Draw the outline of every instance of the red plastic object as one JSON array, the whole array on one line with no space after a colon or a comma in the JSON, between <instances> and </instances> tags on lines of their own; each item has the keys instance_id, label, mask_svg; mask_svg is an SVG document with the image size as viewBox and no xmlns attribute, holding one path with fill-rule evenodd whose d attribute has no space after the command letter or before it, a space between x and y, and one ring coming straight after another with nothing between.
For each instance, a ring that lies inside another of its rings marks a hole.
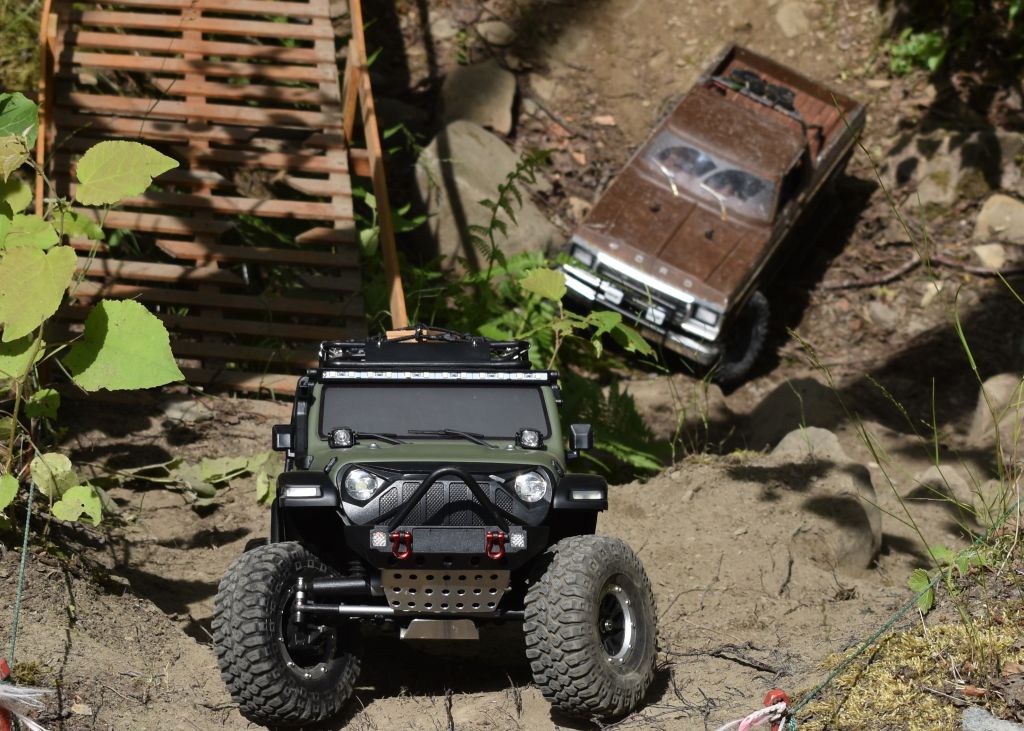
<instances>
[{"instance_id":1,"label":"red plastic object","mask_svg":"<svg viewBox=\"0 0 1024 731\"><path fill-rule=\"evenodd\" d=\"M506 534L502 531L495 533L489 530L486 535L486 541L485 552L488 557L493 560L498 560L502 558L506 555L505 545L506 539Z\"/></svg>"},{"instance_id":2,"label":"red plastic object","mask_svg":"<svg viewBox=\"0 0 1024 731\"><path fill-rule=\"evenodd\" d=\"M0 731L13 731L12 719L9 711L0 707ZM0 681L5 681L9 679L10 675L10 668L8 663L5 658L0 658Z\"/></svg>"},{"instance_id":3,"label":"red plastic object","mask_svg":"<svg viewBox=\"0 0 1024 731\"><path fill-rule=\"evenodd\" d=\"M766 707L772 706L782 702L786 703L787 707L791 704L790 697L783 691L779 689L773 689L766 694L763 704ZM772 723L771 731L779 731L784 727L782 722Z\"/></svg>"},{"instance_id":4,"label":"red plastic object","mask_svg":"<svg viewBox=\"0 0 1024 731\"><path fill-rule=\"evenodd\" d=\"M401 532L395 531L391 533L392 545L392 552L395 557L399 559L404 559L411 555L413 538L411 532L407 531Z\"/></svg>"}]
</instances>

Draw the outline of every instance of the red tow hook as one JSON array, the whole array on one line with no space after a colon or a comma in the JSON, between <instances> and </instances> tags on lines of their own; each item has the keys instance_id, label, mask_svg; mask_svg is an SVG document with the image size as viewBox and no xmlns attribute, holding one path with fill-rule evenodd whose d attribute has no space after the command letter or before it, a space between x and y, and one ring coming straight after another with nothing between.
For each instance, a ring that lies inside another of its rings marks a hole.
<instances>
[{"instance_id":1,"label":"red tow hook","mask_svg":"<svg viewBox=\"0 0 1024 731\"><path fill-rule=\"evenodd\" d=\"M413 538L411 532L407 531L402 532L398 531L391 532L392 548L392 552L395 557L399 559L404 559L411 555Z\"/></svg>"},{"instance_id":2,"label":"red tow hook","mask_svg":"<svg viewBox=\"0 0 1024 731\"><path fill-rule=\"evenodd\" d=\"M486 535L486 543L485 552L488 557L493 560L498 560L502 558L506 555L505 545L506 539L506 534L501 531L495 533L489 530Z\"/></svg>"}]
</instances>

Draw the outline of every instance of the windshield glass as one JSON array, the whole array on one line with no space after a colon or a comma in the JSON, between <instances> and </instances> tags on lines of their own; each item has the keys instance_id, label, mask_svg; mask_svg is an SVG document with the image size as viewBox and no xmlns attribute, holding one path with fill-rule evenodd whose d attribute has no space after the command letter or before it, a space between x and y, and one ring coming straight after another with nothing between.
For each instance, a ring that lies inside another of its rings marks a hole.
<instances>
[{"instance_id":1,"label":"windshield glass","mask_svg":"<svg viewBox=\"0 0 1024 731\"><path fill-rule=\"evenodd\" d=\"M551 436L541 389L531 386L363 384L328 386L323 390L319 429L322 437L326 437L334 428L349 427L358 432L370 432L422 439L460 439L455 435L432 435L414 434L418 430L455 430L477 434L489 439L512 439L521 428L537 429L545 437Z\"/></svg>"},{"instance_id":2,"label":"windshield glass","mask_svg":"<svg viewBox=\"0 0 1024 731\"><path fill-rule=\"evenodd\" d=\"M728 210L759 220L771 220L775 189L774 183L737 167L733 164L716 158L695 145L666 130L657 136L645 152L644 159L659 184L670 189L678 195L682 189L694 196L719 203Z\"/></svg>"}]
</instances>

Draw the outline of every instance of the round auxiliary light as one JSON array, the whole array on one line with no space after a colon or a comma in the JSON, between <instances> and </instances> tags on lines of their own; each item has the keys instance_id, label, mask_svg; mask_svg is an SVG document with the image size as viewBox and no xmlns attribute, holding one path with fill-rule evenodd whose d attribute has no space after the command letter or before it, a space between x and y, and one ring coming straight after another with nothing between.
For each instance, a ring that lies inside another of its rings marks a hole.
<instances>
[{"instance_id":1,"label":"round auxiliary light","mask_svg":"<svg viewBox=\"0 0 1024 731\"><path fill-rule=\"evenodd\" d=\"M357 500L368 500L383 485L384 480L362 469L356 468L349 471L345 477L344 484L347 493L353 498Z\"/></svg>"},{"instance_id":2,"label":"round auxiliary light","mask_svg":"<svg viewBox=\"0 0 1024 731\"><path fill-rule=\"evenodd\" d=\"M525 428L519 431L516 436L516 440L520 447L530 449L538 449L543 446L541 434L538 430Z\"/></svg>"},{"instance_id":3,"label":"round auxiliary light","mask_svg":"<svg viewBox=\"0 0 1024 731\"><path fill-rule=\"evenodd\" d=\"M549 484L547 478L541 473L535 471L531 471L518 475L515 479L514 484L514 488L517 494L524 502L531 503L537 502L545 496Z\"/></svg>"},{"instance_id":4,"label":"round auxiliary light","mask_svg":"<svg viewBox=\"0 0 1024 731\"><path fill-rule=\"evenodd\" d=\"M329 445L333 448L348 448L353 446L355 442L355 433L351 428L345 427L333 429L329 436Z\"/></svg>"}]
</instances>

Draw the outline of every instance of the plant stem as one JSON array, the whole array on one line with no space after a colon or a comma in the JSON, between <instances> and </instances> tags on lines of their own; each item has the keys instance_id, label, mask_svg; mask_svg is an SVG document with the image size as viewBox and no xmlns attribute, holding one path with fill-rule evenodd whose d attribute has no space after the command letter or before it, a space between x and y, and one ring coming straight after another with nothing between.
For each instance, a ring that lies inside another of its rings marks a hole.
<instances>
[{"instance_id":1,"label":"plant stem","mask_svg":"<svg viewBox=\"0 0 1024 731\"><path fill-rule=\"evenodd\" d=\"M11 425L8 437L8 447L4 470L5 473L9 473L13 462L15 441L17 436L18 418L25 384L34 367L36 358L42 343L43 328L42 324L37 331L25 369L14 385L15 395L15 401L11 419Z\"/></svg>"}]
</instances>

